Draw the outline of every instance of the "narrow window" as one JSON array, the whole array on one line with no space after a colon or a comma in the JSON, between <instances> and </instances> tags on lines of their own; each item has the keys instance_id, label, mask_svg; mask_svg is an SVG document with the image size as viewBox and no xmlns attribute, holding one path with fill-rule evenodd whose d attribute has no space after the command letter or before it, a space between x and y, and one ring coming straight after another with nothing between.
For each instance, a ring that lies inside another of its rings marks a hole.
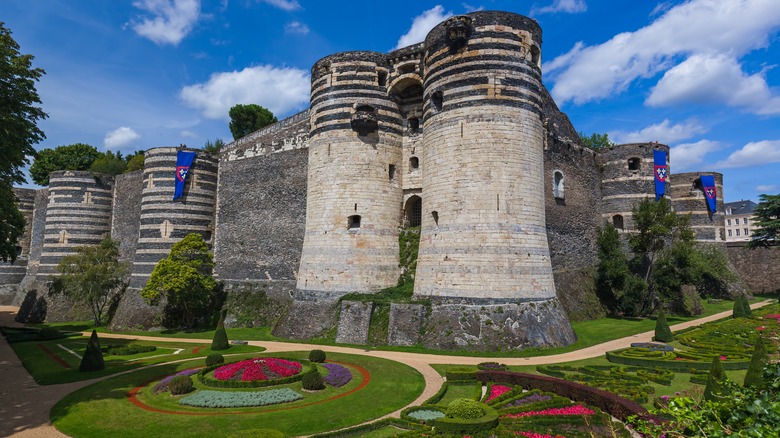
<instances>
[{"instance_id":1,"label":"narrow window","mask_svg":"<svg viewBox=\"0 0 780 438\"><path fill-rule=\"evenodd\" d=\"M378 70L377 73L378 86L382 87L386 86L387 76L387 72L383 70Z\"/></svg>"},{"instance_id":2,"label":"narrow window","mask_svg":"<svg viewBox=\"0 0 780 438\"><path fill-rule=\"evenodd\" d=\"M617 214L612 217L613 225L616 229L623 230L624 230L624 219L622 215Z\"/></svg>"},{"instance_id":3,"label":"narrow window","mask_svg":"<svg viewBox=\"0 0 780 438\"><path fill-rule=\"evenodd\" d=\"M749 230L748 228L744 228L744 236L748 237L747 236L749 235Z\"/></svg>"},{"instance_id":4,"label":"narrow window","mask_svg":"<svg viewBox=\"0 0 780 438\"><path fill-rule=\"evenodd\" d=\"M419 161L418 157L411 157L409 161L410 169L411 170L415 170L419 168Z\"/></svg>"},{"instance_id":5,"label":"narrow window","mask_svg":"<svg viewBox=\"0 0 780 438\"><path fill-rule=\"evenodd\" d=\"M16 255L19 256L20 256L22 251L22 247L17 245L16 247L15 245Z\"/></svg>"},{"instance_id":6,"label":"narrow window","mask_svg":"<svg viewBox=\"0 0 780 438\"><path fill-rule=\"evenodd\" d=\"M635 157L631 157L633 158L628 159L628 170L633 171L635 171L640 170L641 164L641 158Z\"/></svg>"},{"instance_id":7,"label":"narrow window","mask_svg":"<svg viewBox=\"0 0 780 438\"><path fill-rule=\"evenodd\" d=\"M67 233L65 230L61 230L59 234L59 243L62 244L67 244Z\"/></svg>"},{"instance_id":8,"label":"narrow window","mask_svg":"<svg viewBox=\"0 0 780 438\"><path fill-rule=\"evenodd\" d=\"M728 237L732 237L732 230L729 229L728 232Z\"/></svg>"},{"instance_id":9,"label":"narrow window","mask_svg":"<svg viewBox=\"0 0 780 438\"><path fill-rule=\"evenodd\" d=\"M357 229L359 229L361 224L361 216L359 215L353 215L348 217L348 229L352 230Z\"/></svg>"},{"instance_id":10,"label":"narrow window","mask_svg":"<svg viewBox=\"0 0 780 438\"><path fill-rule=\"evenodd\" d=\"M407 119L408 125L409 133L417 133L419 129L419 119L416 117L411 117Z\"/></svg>"},{"instance_id":11,"label":"narrow window","mask_svg":"<svg viewBox=\"0 0 780 438\"><path fill-rule=\"evenodd\" d=\"M388 171L389 179L390 181L394 180L395 173L396 169L396 166L392 164L391 163L388 167Z\"/></svg>"},{"instance_id":12,"label":"narrow window","mask_svg":"<svg viewBox=\"0 0 780 438\"><path fill-rule=\"evenodd\" d=\"M748 222L748 218L746 217L744 218L743 219L743 224L747 224Z\"/></svg>"},{"instance_id":13,"label":"narrow window","mask_svg":"<svg viewBox=\"0 0 780 438\"><path fill-rule=\"evenodd\" d=\"M437 211L431 211L432 217L436 226L438 226L438 224L439 216Z\"/></svg>"},{"instance_id":14,"label":"narrow window","mask_svg":"<svg viewBox=\"0 0 780 438\"><path fill-rule=\"evenodd\" d=\"M435 110L441 110L443 105L443 92L441 91L437 91L431 94L431 102Z\"/></svg>"},{"instance_id":15,"label":"narrow window","mask_svg":"<svg viewBox=\"0 0 780 438\"><path fill-rule=\"evenodd\" d=\"M564 174L560 171L555 171L554 173L553 190L554 198L559 199L565 199L564 192Z\"/></svg>"},{"instance_id":16,"label":"narrow window","mask_svg":"<svg viewBox=\"0 0 780 438\"><path fill-rule=\"evenodd\" d=\"M696 179L693 184L693 189L699 191L703 189L703 187L700 179Z\"/></svg>"},{"instance_id":17,"label":"narrow window","mask_svg":"<svg viewBox=\"0 0 780 438\"><path fill-rule=\"evenodd\" d=\"M736 236L740 236L740 231L741 230L737 229L734 231L736 232Z\"/></svg>"},{"instance_id":18,"label":"narrow window","mask_svg":"<svg viewBox=\"0 0 780 438\"><path fill-rule=\"evenodd\" d=\"M540 58L541 56L539 48L536 46L531 46L530 50L531 54L531 60L533 64L539 66L540 64Z\"/></svg>"},{"instance_id":19,"label":"narrow window","mask_svg":"<svg viewBox=\"0 0 780 438\"><path fill-rule=\"evenodd\" d=\"M727 225L730 226L731 226L731 219L727 219Z\"/></svg>"}]
</instances>

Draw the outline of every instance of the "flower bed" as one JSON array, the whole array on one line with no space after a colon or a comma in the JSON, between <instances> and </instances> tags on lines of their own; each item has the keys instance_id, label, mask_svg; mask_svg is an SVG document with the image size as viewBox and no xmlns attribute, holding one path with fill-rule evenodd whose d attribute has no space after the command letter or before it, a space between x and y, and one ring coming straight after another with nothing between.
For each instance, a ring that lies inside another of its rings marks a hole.
<instances>
[{"instance_id":1,"label":"flower bed","mask_svg":"<svg viewBox=\"0 0 780 438\"><path fill-rule=\"evenodd\" d=\"M322 365L328 370L328 374L324 379L325 383L331 386L336 387L340 387L345 385L352 379L352 375L350 371L345 367L341 365L332 363L326 363Z\"/></svg>"},{"instance_id":2,"label":"flower bed","mask_svg":"<svg viewBox=\"0 0 780 438\"><path fill-rule=\"evenodd\" d=\"M292 402L303 399L301 395L288 388L247 392L245 391L223 391L201 390L192 395L182 398L179 402L180 404L190 406L212 408L224 408L247 407L262 406Z\"/></svg>"},{"instance_id":3,"label":"flower bed","mask_svg":"<svg viewBox=\"0 0 780 438\"><path fill-rule=\"evenodd\" d=\"M170 375L166 377L156 384L153 389L153 393L156 394L167 391L169 383L174 378L181 375L187 376L191 376L199 372L200 368L192 368L194 369L189 369Z\"/></svg>"},{"instance_id":4,"label":"flower bed","mask_svg":"<svg viewBox=\"0 0 780 438\"><path fill-rule=\"evenodd\" d=\"M444 413L438 410L428 409L421 409L408 413L408 416L416 420L427 422L431 421L435 419L444 417L445 415Z\"/></svg>"},{"instance_id":5,"label":"flower bed","mask_svg":"<svg viewBox=\"0 0 780 438\"><path fill-rule=\"evenodd\" d=\"M301 373L302 367L300 363L284 359L276 358L255 358L241 361L221 366L214 370L214 377L218 380L238 380L245 381L268 380L274 380L292 376Z\"/></svg>"},{"instance_id":6,"label":"flower bed","mask_svg":"<svg viewBox=\"0 0 780 438\"><path fill-rule=\"evenodd\" d=\"M539 372L566 380L584 384L609 391L638 402L643 403L649 401L650 395L654 393L653 387L647 384L651 381L668 386L670 386L675 374L669 370L658 368L625 367L613 366L594 366L576 367L564 365L537 366Z\"/></svg>"},{"instance_id":7,"label":"flower bed","mask_svg":"<svg viewBox=\"0 0 780 438\"><path fill-rule=\"evenodd\" d=\"M592 415L596 412L581 405L575 405L573 406L556 408L552 408L536 411L529 411L512 414L503 415L502 418L520 418L534 416L544 416L581 415Z\"/></svg>"},{"instance_id":8,"label":"flower bed","mask_svg":"<svg viewBox=\"0 0 780 438\"><path fill-rule=\"evenodd\" d=\"M487 397L486 402L489 402L499 397L512 390L512 388L508 386L504 385L492 385L489 396Z\"/></svg>"},{"instance_id":9,"label":"flower bed","mask_svg":"<svg viewBox=\"0 0 780 438\"><path fill-rule=\"evenodd\" d=\"M546 402L552 400L551 396L547 395L541 395L538 393L534 393L529 396L515 399L504 405L503 408L510 408L515 407L522 406L533 403Z\"/></svg>"}]
</instances>

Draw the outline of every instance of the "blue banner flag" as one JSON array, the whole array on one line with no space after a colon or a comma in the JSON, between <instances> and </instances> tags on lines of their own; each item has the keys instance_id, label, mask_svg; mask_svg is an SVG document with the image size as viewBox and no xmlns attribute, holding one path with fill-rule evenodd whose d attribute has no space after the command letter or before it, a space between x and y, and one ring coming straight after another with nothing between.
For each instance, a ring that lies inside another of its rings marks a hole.
<instances>
[{"instance_id":1,"label":"blue banner flag","mask_svg":"<svg viewBox=\"0 0 780 438\"><path fill-rule=\"evenodd\" d=\"M711 213L716 213L717 193L714 177L713 175L701 175L700 180L702 185L702 189L705 195L708 205L709 209Z\"/></svg>"},{"instance_id":2,"label":"blue banner flag","mask_svg":"<svg viewBox=\"0 0 780 438\"><path fill-rule=\"evenodd\" d=\"M175 175L175 192L173 198L175 200L183 195L184 188L188 172L196 156L196 152L180 150L177 153L177 165Z\"/></svg>"},{"instance_id":3,"label":"blue banner flag","mask_svg":"<svg viewBox=\"0 0 780 438\"><path fill-rule=\"evenodd\" d=\"M665 192L666 183L668 175L667 154L665 151L654 150L654 170L655 188L656 200L664 196Z\"/></svg>"}]
</instances>

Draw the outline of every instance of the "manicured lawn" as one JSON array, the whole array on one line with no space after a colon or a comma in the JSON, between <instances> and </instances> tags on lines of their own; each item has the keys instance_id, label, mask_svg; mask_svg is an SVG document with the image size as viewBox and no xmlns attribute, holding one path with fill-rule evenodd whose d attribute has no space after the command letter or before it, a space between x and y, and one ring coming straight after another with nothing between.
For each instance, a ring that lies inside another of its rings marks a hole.
<instances>
[{"instance_id":1,"label":"manicured lawn","mask_svg":"<svg viewBox=\"0 0 780 438\"><path fill-rule=\"evenodd\" d=\"M447 405L452 401L461 398L476 399L477 395L481 395L481 386L479 394L477 391L475 382L449 382L444 397L436 404Z\"/></svg>"},{"instance_id":2,"label":"manicured lawn","mask_svg":"<svg viewBox=\"0 0 780 438\"><path fill-rule=\"evenodd\" d=\"M201 361L162 365L107 379L72 393L56 404L52 411L52 422L61 432L74 437L101 437L111 436L134 437L164 436L173 437L223 437L232 432L249 429L268 428L279 430L290 436L306 435L351 426L385 415L410 403L422 392L425 382L419 373L406 365L382 359L363 356L329 353L328 359L357 365L366 368L370 374L370 381L364 388L346 396L321 403L302 406L308 401L326 398L327 394L303 394L306 399L299 402L262 408L243 408L244 414L220 414L218 409L194 409L211 414L203 416L166 414L144 410L130 403L125 395L137 385L159 379L174 372L200 365ZM284 353L284 357L305 358L309 352ZM346 389L330 389L325 391L342 392ZM294 409L278 410L290 407Z\"/></svg>"},{"instance_id":3,"label":"manicured lawn","mask_svg":"<svg viewBox=\"0 0 780 438\"><path fill-rule=\"evenodd\" d=\"M33 377L37 383L44 385L73 382L105 376L151 364L166 362L197 357L204 357L211 352L209 346L189 343L175 343L140 341L132 341L133 344L157 346L157 351L143 353L127 356L114 356L104 353L105 369L92 372L79 372L78 370L88 339L87 337L70 337L58 340L17 342L10 344L27 370ZM235 345L220 353L225 354L253 352L262 352L264 348L245 345ZM130 341L121 339L105 339L100 344L104 346L129 344Z\"/></svg>"}]
</instances>

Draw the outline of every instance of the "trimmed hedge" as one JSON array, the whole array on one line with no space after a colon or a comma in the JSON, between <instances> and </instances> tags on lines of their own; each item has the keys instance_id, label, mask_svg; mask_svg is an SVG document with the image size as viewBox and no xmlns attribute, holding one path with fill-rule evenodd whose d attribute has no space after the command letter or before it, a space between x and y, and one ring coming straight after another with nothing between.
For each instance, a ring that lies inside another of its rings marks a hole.
<instances>
[{"instance_id":1,"label":"trimmed hedge","mask_svg":"<svg viewBox=\"0 0 780 438\"><path fill-rule=\"evenodd\" d=\"M437 403L442 400L447 391L449 385L447 381L444 381L439 391L423 403L423 405L432 405Z\"/></svg>"},{"instance_id":2,"label":"trimmed hedge","mask_svg":"<svg viewBox=\"0 0 780 438\"><path fill-rule=\"evenodd\" d=\"M155 346L140 345L134 344L130 344L122 346L114 345L110 345L105 348L106 352L111 355L120 356L126 356L143 353L156 351L157 347Z\"/></svg>"},{"instance_id":3,"label":"trimmed hedge","mask_svg":"<svg viewBox=\"0 0 780 438\"><path fill-rule=\"evenodd\" d=\"M324 379L315 365L312 370L302 376L302 380L301 380L303 389L311 391L317 391L325 389Z\"/></svg>"},{"instance_id":4,"label":"trimmed hedge","mask_svg":"<svg viewBox=\"0 0 780 438\"><path fill-rule=\"evenodd\" d=\"M223 355L219 353L213 352L208 355L205 360L205 365L208 367L216 366L221 365L225 362L224 356Z\"/></svg>"},{"instance_id":5,"label":"trimmed hedge","mask_svg":"<svg viewBox=\"0 0 780 438\"><path fill-rule=\"evenodd\" d=\"M326 359L326 353L322 350L318 349L315 349L310 351L309 356L309 361L313 363L324 363Z\"/></svg>"},{"instance_id":6,"label":"trimmed hedge","mask_svg":"<svg viewBox=\"0 0 780 438\"><path fill-rule=\"evenodd\" d=\"M447 381L461 381L476 380L477 372L471 368L459 367L461 368L452 368L446 371L446 377Z\"/></svg>"},{"instance_id":7,"label":"trimmed hedge","mask_svg":"<svg viewBox=\"0 0 780 438\"><path fill-rule=\"evenodd\" d=\"M193 390L193 383L191 377L186 375L176 375L168 384L168 390L171 395L180 395L188 393Z\"/></svg>"},{"instance_id":8,"label":"trimmed hedge","mask_svg":"<svg viewBox=\"0 0 780 438\"><path fill-rule=\"evenodd\" d=\"M444 417L433 420L434 427L437 432L447 434L468 434L466 435L476 434L493 429L498 425L498 420L499 414L495 409L487 405L483 405L482 408L485 412L483 417L472 419L465 419Z\"/></svg>"},{"instance_id":9,"label":"trimmed hedge","mask_svg":"<svg viewBox=\"0 0 780 438\"><path fill-rule=\"evenodd\" d=\"M225 364L218 364L204 368L198 372L197 377L199 382L207 386L218 388L255 388L273 386L292 383L300 381L305 374L311 371L313 366L306 360L282 358L278 358L299 362L302 366L301 372L295 375L281 379L269 380L242 381L238 380L220 380L208 375L216 369ZM308 371L304 368L308 366Z\"/></svg>"},{"instance_id":10,"label":"trimmed hedge","mask_svg":"<svg viewBox=\"0 0 780 438\"><path fill-rule=\"evenodd\" d=\"M250 429L246 430L230 433L232 434L227 435L227 438L284 438L284 434L280 431L273 429Z\"/></svg>"},{"instance_id":11,"label":"trimmed hedge","mask_svg":"<svg viewBox=\"0 0 780 438\"><path fill-rule=\"evenodd\" d=\"M678 372L687 372L691 369L702 370L707 370L711 367L711 362L697 361L688 361L660 360L648 358L636 357L629 357L619 354L629 349L625 349L607 352L606 357L609 362L626 365L651 368L654 367L662 368ZM728 370L738 370L747 369L749 365L749 361L739 361L729 360L723 364L724 368Z\"/></svg>"},{"instance_id":12,"label":"trimmed hedge","mask_svg":"<svg viewBox=\"0 0 780 438\"><path fill-rule=\"evenodd\" d=\"M597 407L624 422L631 416L635 415L649 419L662 420L649 414L647 410L639 404L606 391L552 377L505 371L479 371L476 377L484 383L490 381L504 383L515 386L520 386L528 390L537 389Z\"/></svg>"}]
</instances>

